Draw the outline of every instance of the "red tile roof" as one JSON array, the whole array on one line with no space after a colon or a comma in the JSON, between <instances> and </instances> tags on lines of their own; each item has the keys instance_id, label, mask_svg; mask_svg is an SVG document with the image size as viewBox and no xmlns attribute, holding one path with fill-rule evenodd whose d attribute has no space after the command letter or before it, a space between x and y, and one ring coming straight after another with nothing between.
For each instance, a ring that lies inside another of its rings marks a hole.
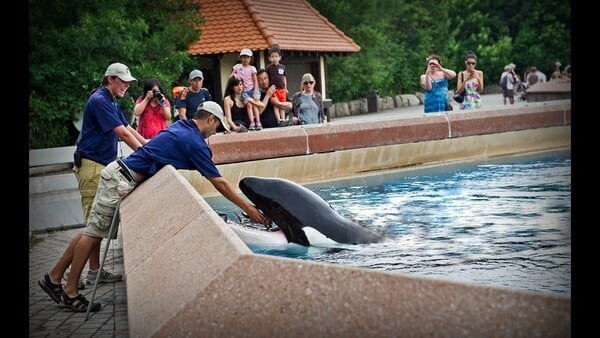
<instances>
[{"instance_id":1,"label":"red tile roof","mask_svg":"<svg viewBox=\"0 0 600 338\"><path fill-rule=\"evenodd\" d=\"M221 54L238 52L245 47L254 50L267 50L274 43L279 43L281 50L332 53L351 53L360 51L360 47L353 40L338 29L316 10L306 0L197 0L200 4L200 14L205 17L205 24L201 26L202 32L200 39L190 45L188 52L193 55Z\"/></svg>"}]
</instances>

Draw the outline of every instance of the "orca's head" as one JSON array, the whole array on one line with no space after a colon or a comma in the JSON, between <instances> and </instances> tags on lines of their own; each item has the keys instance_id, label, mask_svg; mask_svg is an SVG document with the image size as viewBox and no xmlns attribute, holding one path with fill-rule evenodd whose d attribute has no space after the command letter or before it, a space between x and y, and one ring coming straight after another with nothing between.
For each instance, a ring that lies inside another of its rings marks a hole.
<instances>
[{"instance_id":1,"label":"orca's head","mask_svg":"<svg viewBox=\"0 0 600 338\"><path fill-rule=\"evenodd\" d=\"M278 178L267 178L252 176L242 178L239 183L239 188L250 201L267 216L277 224L287 237L288 241L306 246L310 245L300 223L289 209L289 205L287 203L297 184L287 180Z\"/></svg>"}]
</instances>

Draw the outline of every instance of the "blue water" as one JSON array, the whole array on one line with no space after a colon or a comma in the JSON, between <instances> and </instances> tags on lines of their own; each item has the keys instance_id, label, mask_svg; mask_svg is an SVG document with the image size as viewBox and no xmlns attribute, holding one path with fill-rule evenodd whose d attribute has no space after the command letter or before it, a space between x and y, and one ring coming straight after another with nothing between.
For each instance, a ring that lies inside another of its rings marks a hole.
<instances>
[{"instance_id":1,"label":"blue water","mask_svg":"<svg viewBox=\"0 0 600 338\"><path fill-rule=\"evenodd\" d=\"M331 204L340 214L390 238L389 242L366 245L357 245L348 250L312 250L298 253L252 248L252 252L345 265L411 275L432 277L486 285L507 287L546 293L571 295L571 156L569 150L536 154L505 157L482 161L423 168L329 182L306 186ZM212 208L230 213L238 208L220 196L206 199Z\"/></svg>"}]
</instances>

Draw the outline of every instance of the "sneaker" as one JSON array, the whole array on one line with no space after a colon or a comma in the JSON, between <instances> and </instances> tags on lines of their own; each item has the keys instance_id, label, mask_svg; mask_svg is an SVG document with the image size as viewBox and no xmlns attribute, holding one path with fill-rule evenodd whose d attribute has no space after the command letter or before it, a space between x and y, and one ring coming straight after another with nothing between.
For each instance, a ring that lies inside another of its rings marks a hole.
<instances>
[{"instance_id":1,"label":"sneaker","mask_svg":"<svg viewBox=\"0 0 600 338\"><path fill-rule=\"evenodd\" d=\"M85 285L82 278L80 277L78 284L78 290L83 290L85 289ZM63 280L67 281L69 276L70 271L66 271L64 275L63 276Z\"/></svg>"},{"instance_id":2,"label":"sneaker","mask_svg":"<svg viewBox=\"0 0 600 338\"><path fill-rule=\"evenodd\" d=\"M256 123L256 127L255 130L262 130L263 128L261 124L259 122L257 125Z\"/></svg>"},{"instance_id":3,"label":"sneaker","mask_svg":"<svg viewBox=\"0 0 600 338\"><path fill-rule=\"evenodd\" d=\"M289 120L281 120L280 122L279 120L278 127L283 127L291 125L291 121Z\"/></svg>"},{"instance_id":4,"label":"sneaker","mask_svg":"<svg viewBox=\"0 0 600 338\"><path fill-rule=\"evenodd\" d=\"M99 283L112 283L122 281L123 277L121 274L114 274L110 272L103 269L102 268L100 276ZM97 274L92 272L88 271L86 278L86 284L91 285L93 285L96 281Z\"/></svg>"},{"instance_id":5,"label":"sneaker","mask_svg":"<svg viewBox=\"0 0 600 338\"><path fill-rule=\"evenodd\" d=\"M255 123L251 123L248 129L248 130L252 131L256 130L256 126Z\"/></svg>"}]
</instances>

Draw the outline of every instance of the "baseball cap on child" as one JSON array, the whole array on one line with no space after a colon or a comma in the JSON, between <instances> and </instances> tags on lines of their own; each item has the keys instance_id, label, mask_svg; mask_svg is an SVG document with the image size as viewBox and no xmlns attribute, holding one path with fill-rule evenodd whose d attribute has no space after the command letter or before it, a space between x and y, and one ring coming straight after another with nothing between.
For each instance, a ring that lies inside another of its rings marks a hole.
<instances>
[{"instance_id":1,"label":"baseball cap on child","mask_svg":"<svg viewBox=\"0 0 600 338\"><path fill-rule=\"evenodd\" d=\"M121 63L114 63L110 65L109 66L106 71L104 76L116 76L123 81L129 83L133 82L137 84L138 80L132 76L127 66Z\"/></svg>"},{"instance_id":2,"label":"baseball cap on child","mask_svg":"<svg viewBox=\"0 0 600 338\"><path fill-rule=\"evenodd\" d=\"M190 72L189 76L189 80L192 80L198 77L202 79L203 79L203 73L199 70L194 70Z\"/></svg>"},{"instance_id":3,"label":"baseball cap on child","mask_svg":"<svg viewBox=\"0 0 600 338\"><path fill-rule=\"evenodd\" d=\"M242 49L240 53L240 56L250 56L250 58L253 54L251 50L249 49Z\"/></svg>"},{"instance_id":4,"label":"baseball cap on child","mask_svg":"<svg viewBox=\"0 0 600 338\"><path fill-rule=\"evenodd\" d=\"M212 114L217 117L220 121L222 126L228 131L230 130L229 124L227 122L224 116L223 110L222 109L220 105L213 101L205 101L198 106L197 110L203 110L208 112Z\"/></svg>"}]
</instances>

